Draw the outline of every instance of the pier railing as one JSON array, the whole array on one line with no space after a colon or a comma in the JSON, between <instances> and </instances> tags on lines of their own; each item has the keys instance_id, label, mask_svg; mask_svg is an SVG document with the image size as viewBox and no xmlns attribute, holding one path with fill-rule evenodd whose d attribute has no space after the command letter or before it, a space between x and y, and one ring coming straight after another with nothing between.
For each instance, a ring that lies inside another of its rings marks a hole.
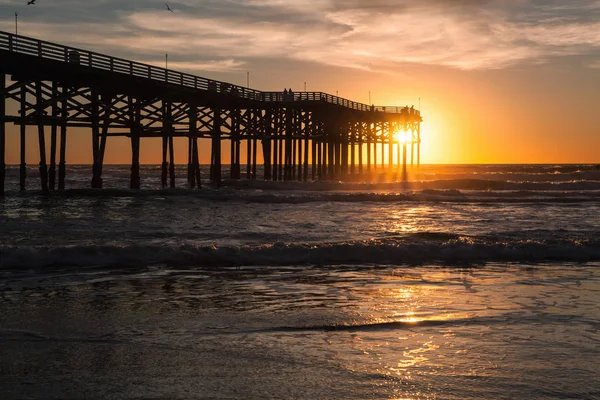
<instances>
[{"instance_id":1,"label":"pier railing","mask_svg":"<svg viewBox=\"0 0 600 400\"><path fill-rule=\"evenodd\" d=\"M203 91L209 91L256 101L271 102L289 102L293 101L329 103L355 110L364 111L375 111L393 113L402 113L415 112L418 116L418 111L402 107L376 107L320 92L265 92L244 87L225 82L205 78L164 68L81 49L0 31L0 50L62 62L132 76Z\"/></svg>"}]
</instances>

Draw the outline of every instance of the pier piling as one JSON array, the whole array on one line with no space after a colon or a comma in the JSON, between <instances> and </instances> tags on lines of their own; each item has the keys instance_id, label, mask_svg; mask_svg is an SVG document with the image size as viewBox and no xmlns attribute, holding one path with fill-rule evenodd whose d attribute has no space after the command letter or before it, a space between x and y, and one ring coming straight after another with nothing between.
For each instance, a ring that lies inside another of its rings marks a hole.
<instances>
[{"instance_id":1,"label":"pier piling","mask_svg":"<svg viewBox=\"0 0 600 400\"><path fill-rule=\"evenodd\" d=\"M6 106L5 94L6 84L6 78L4 73L0 73L0 93L2 96L0 107L0 197L3 197L5 194L5 187L6 165L6 133L5 128Z\"/></svg>"}]
</instances>

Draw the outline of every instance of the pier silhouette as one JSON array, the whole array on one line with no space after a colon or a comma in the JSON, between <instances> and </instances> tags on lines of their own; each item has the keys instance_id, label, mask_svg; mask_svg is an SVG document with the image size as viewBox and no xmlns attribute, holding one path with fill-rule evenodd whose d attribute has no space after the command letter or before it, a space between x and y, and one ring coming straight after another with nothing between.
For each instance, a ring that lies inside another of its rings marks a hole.
<instances>
[{"instance_id":1,"label":"pier silhouette","mask_svg":"<svg viewBox=\"0 0 600 400\"><path fill-rule=\"evenodd\" d=\"M143 138L162 138L162 186L175 187L175 155L173 137L188 138L187 167L187 183L190 188L201 187L199 145L210 146L209 179L216 186L222 181L222 155L224 144L230 146L230 179L242 179L241 143L246 142L246 179L257 179L258 151L262 152L263 172L261 179L279 181L330 179L340 180L351 179L385 166L385 148L388 154L387 166L396 165L406 171L408 147L411 165L420 163L420 112L412 107L366 105L322 92L262 91L80 49L0 31L0 90L3 100L0 104L0 195L4 194L6 163L6 124L11 123L20 126L20 188L25 191L26 172L25 151L27 144L26 125L36 126L40 160L39 167L42 192L65 188L67 131L69 127L89 128L92 135L91 188L103 188L102 174L107 140L111 137L124 136L130 138L132 154L130 188L140 189L140 145ZM17 103L16 115L7 115L7 101ZM50 159L46 160L47 146L45 132L50 127ZM398 132L405 133L402 142L395 139ZM394 164L392 149L395 145L398 159Z\"/></svg>"}]
</instances>

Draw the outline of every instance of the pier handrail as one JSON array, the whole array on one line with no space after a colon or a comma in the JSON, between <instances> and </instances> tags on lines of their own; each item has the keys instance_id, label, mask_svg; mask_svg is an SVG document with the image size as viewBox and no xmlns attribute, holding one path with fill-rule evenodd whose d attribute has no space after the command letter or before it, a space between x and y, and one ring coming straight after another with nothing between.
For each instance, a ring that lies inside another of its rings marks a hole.
<instances>
[{"instance_id":1,"label":"pier handrail","mask_svg":"<svg viewBox=\"0 0 600 400\"><path fill-rule=\"evenodd\" d=\"M12 52L71 64L75 64L83 66L127 75L205 91L211 91L227 95L238 96L244 99L267 102L285 102L296 101L323 102L361 111L377 111L391 113L408 113L408 107L384 107L380 106L376 107L321 92L295 92L287 94L283 92L265 92L173 70L111 56L74 47L62 45L28 37L0 31L0 50ZM413 111L419 116L418 110Z\"/></svg>"}]
</instances>

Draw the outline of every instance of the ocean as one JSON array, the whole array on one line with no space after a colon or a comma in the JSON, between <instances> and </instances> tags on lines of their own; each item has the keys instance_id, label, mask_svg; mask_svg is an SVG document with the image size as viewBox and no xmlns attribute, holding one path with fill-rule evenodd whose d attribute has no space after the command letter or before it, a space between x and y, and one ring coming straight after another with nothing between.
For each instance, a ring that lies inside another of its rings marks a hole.
<instances>
[{"instance_id":1,"label":"ocean","mask_svg":"<svg viewBox=\"0 0 600 400\"><path fill-rule=\"evenodd\" d=\"M91 166L67 166L67 191L41 195L36 168L29 168L28 192L18 193L18 167L8 167L6 197L0 200L0 391L2 399L94 398L101 399L600 399L600 168L595 165L425 165L402 174L379 170L350 182L303 182L225 181L221 188L185 189L185 166L177 166L177 189L160 189L160 166L142 166L142 191L128 190L129 166L105 166L103 190L90 190Z\"/></svg>"}]
</instances>

